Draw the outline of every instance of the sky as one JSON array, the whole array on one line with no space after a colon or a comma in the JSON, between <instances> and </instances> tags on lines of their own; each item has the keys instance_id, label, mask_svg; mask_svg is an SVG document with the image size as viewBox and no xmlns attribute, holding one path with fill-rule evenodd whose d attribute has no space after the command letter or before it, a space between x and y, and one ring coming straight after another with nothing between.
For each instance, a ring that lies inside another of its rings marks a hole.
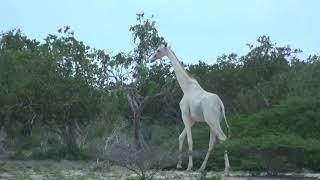
<instances>
[{"instance_id":1,"label":"sky","mask_svg":"<svg viewBox=\"0 0 320 180\"><path fill-rule=\"evenodd\" d=\"M78 38L92 47L103 49L112 54L122 51L127 52L133 50L132 35L128 28L136 23L136 13L144 12L146 17L153 15L159 32L172 47L179 59L187 63L196 63L200 60L213 64L218 56L234 52L240 55L245 55L249 50L246 44L255 42L260 35L269 35L272 41L280 45L287 45L304 50L300 56L304 58L311 54L320 54L320 0L314 0L196 0L89 0L0 0L0 32L4 32L14 28L19 28L28 37L42 40L49 34L55 34L60 27L70 26Z\"/></svg>"}]
</instances>

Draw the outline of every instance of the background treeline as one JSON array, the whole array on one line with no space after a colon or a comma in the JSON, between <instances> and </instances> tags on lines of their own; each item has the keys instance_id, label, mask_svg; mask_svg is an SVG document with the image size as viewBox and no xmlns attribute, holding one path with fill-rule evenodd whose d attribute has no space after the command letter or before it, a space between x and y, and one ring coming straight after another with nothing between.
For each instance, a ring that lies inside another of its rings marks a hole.
<instances>
[{"instance_id":1,"label":"background treeline","mask_svg":"<svg viewBox=\"0 0 320 180\"><path fill-rule=\"evenodd\" d=\"M0 34L0 153L16 159L94 159L99 149L103 149L108 138L114 134L114 129L119 129L119 134L126 134L139 148L150 144L169 149L177 149L179 134L183 127L180 117L179 103L182 93L176 81L169 62L165 60L150 62L149 57L164 39L158 35L154 20L145 18L143 14L137 14L137 23L129 29L134 45L132 51L111 54L104 50L93 48L76 38L68 26L60 29L57 34L50 34L42 41L29 38L19 30L11 30ZM225 105L232 133L231 139L215 146L213 155L209 161L208 168L212 170L223 169L223 150L228 148L232 169L282 171L307 169L320 170L320 97L320 55L311 55L305 59L297 58L301 51L287 46L279 46L267 36L261 36L252 44L248 44L248 53L241 56L233 53L222 55L208 64L203 61L185 66L191 75L198 80L203 88L220 96ZM195 149L200 152L208 150L209 130L205 125L196 125L193 129ZM201 163L203 154L196 158L196 163Z\"/></svg>"}]
</instances>

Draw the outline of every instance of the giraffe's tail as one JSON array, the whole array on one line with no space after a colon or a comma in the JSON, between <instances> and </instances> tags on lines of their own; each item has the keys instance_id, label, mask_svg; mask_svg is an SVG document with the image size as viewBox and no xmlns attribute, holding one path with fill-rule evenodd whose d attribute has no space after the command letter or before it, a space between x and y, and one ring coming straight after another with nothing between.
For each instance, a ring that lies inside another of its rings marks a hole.
<instances>
[{"instance_id":1,"label":"giraffe's tail","mask_svg":"<svg viewBox=\"0 0 320 180\"><path fill-rule=\"evenodd\" d=\"M231 137L231 133L230 128L225 115L225 111L224 106L221 100L220 101L221 112L224 120L226 124L227 130L227 137L230 138Z\"/></svg>"}]
</instances>

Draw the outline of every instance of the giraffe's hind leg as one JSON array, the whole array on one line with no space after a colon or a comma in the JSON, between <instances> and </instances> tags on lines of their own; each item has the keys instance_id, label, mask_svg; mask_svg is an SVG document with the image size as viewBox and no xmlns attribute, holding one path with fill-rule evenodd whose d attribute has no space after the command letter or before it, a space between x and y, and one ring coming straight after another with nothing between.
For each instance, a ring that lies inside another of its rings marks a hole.
<instances>
[{"instance_id":1,"label":"giraffe's hind leg","mask_svg":"<svg viewBox=\"0 0 320 180\"><path fill-rule=\"evenodd\" d=\"M227 138L226 137L221 128L220 125L221 114L219 110L209 103L204 102L204 103L201 104L202 109L205 122L209 125L210 133L210 138L208 151L200 169L198 170L202 171L205 169L206 165L213 147L216 140L224 140Z\"/></svg>"},{"instance_id":2,"label":"giraffe's hind leg","mask_svg":"<svg viewBox=\"0 0 320 180\"><path fill-rule=\"evenodd\" d=\"M217 138L217 140L221 140L222 141L226 140L227 137L226 136L222 130L220 124L222 116L221 112L219 108L215 107L209 103L202 103L201 105L205 122L208 124L210 128L213 132Z\"/></svg>"},{"instance_id":3,"label":"giraffe's hind leg","mask_svg":"<svg viewBox=\"0 0 320 180\"><path fill-rule=\"evenodd\" d=\"M209 158L210 154L212 151L216 138L216 137L211 128L210 129L210 134L209 147L207 153L203 162L199 170L200 171L204 171L206 167L207 162Z\"/></svg>"}]
</instances>

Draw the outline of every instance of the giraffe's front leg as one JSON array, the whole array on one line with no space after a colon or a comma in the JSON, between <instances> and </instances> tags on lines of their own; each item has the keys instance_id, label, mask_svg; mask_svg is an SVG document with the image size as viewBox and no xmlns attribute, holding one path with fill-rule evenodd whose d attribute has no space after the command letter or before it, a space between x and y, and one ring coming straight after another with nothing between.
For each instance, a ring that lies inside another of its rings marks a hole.
<instances>
[{"instance_id":1,"label":"giraffe's front leg","mask_svg":"<svg viewBox=\"0 0 320 180\"><path fill-rule=\"evenodd\" d=\"M187 139L189 150L188 155L189 153L189 159L188 166L187 170L191 170L193 167L193 162L192 155L193 145L191 129L192 124L193 124L190 117L189 109L187 108L181 108L182 114L182 119L184 123L185 127L184 131L185 130L186 131Z\"/></svg>"},{"instance_id":2,"label":"giraffe's front leg","mask_svg":"<svg viewBox=\"0 0 320 180\"><path fill-rule=\"evenodd\" d=\"M193 166L192 152L193 150L193 143L192 139L191 126L187 127L186 128L187 134L187 138L189 149L189 161L188 165L187 170L188 171L192 170Z\"/></svg>"},{"instance_id":3,"label":"giraffe's front leg","mask_svg":"<svg viewBox=\"0 0 320 180\"><path fill-rule=\"evenodd\" d=\"M184 129L180 135L179 138L179 151L178 160L177 169L181 169L182 167L182 150L185 137L187 133L186 134L186 130L184 127Z\"/></svg>"}]
</instances>

